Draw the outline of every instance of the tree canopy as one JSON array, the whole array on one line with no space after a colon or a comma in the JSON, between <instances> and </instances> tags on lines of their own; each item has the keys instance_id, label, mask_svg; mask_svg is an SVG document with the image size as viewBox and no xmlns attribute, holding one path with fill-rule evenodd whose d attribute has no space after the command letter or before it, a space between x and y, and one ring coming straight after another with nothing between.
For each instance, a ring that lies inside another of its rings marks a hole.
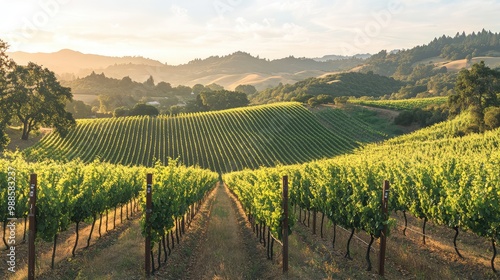
<instances>
[{"instance_id":1,"label":"tree canopy","mask_svg":"<svg viewBox=\"0 0 500 280\"><path fill-rule=\"evenodd\" d=\"M5 132L5 129L10 117L11 112L7 106L9 106L5 99L5 96L8 84L7 75L11 70L14 64L12 60L10 60L6 54L6 52L8 45L0 39L0 151L2 151L5 147L8 144L9 140Z\"/></svg>"},{"instance_id":2,"label":"tree canopy","mask_svg":"<svg viewBox=\"0 0 500 280\"><path fill-rule=\"evenodd\" d=\"M135 105L128 113L129 116L144 116L142 115L151 116L157 116L159 113L158 109L155 107L154 106L140 103L140 104Z\"/></svg>"},{"instance_id":3,"label":"tree canopy","mask_svg":"<svg viewBox=\"0 0 500 280\"><path fill-rule=\"evenodd\" d=\"M10 111L13 117L20 121L23 127L22 139L27 140L31 131L38 128L41 125L51 126L55 127L57 132L64 136L69 128L76 124L72 114L65 110L66 101L72 101L72 95L70 89L60 85L53 72L36 64L30 62L27 66L16 65L12 71L6 75L9 82L8 87L3 97L4 101L9 104Z\"/></svg>"},{"instance_id":4,"label":"tree canopy","mask_svg":"<svg viewBox=\"0 0 500 280\"><path fill-rule=\"evenodd\" d=\"M455 93L449 97L449 102L453 111L458 112L465 110L471 107L476 107L483 111L486 107L498 105L498 99L497 94L500 90L500 72L491 69L484 64L484 60L479 63L474 64L470 70L466 69L462 69L459 73L455 88Z\"/></svg>"},{"instance_id":5,"label":"tree canopy","mask_svg":"<svg viewBox=\"0 0 500 280\"><path fill-rule=\"evenodd\" d=\"M245 93L240 92L236 92L225 90L219 90L213 91L205 90L200 93L200 98L203 105L209 110L220 110L246 106L250 103Z\"/></svg>"},{"instance_id":6,"label":"tree canopy","mask_svg":"<svg viewBox=\"0 0 500 280\"><path fill-rule=\"evenodd\" d=\"M484 61L482 61L473 65L470 70L466 69L462 69L459 73L455 87L455 94L449 96L450 111L454 114L467 110L471 110L476 122L480 129L480 131L484 123L485 112L488 107L500 106L498 95L500 92L500 72L485 66Z\"/></svg>"}]
</instances>

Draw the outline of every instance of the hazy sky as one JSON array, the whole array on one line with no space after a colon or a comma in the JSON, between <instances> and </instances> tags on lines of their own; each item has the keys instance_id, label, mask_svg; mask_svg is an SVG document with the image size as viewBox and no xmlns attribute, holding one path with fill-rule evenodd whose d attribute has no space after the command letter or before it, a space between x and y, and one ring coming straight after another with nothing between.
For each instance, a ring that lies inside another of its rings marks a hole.
<instances>
[{"instance_id":1,"label":"hazy sky","mask_svg":"<svg viewBox=\"0 0 500 280\"><path fill-rule=\"evenodd\" d=\"M299 57L315 57L331 54L351 55L357 53L375 53L383 49L389 50L412 47L430 42L433 38L444 34L452 36L458 31L469 33L483 29L500 32L500 1L402 0L387 1L365 0L320 0L300 1L234 0L179 1L175 0L112 1L100 0L28 0L18 1L0 0L2 15L0 19L0 38L11 45L9 51L52 52L67 48L83 52L115 56L144 56L172 64L185 63L195 58L205 58L212 55L225 55L240 50L262 58L274 59L292 55Z\"/></svg>"}]
</instances>

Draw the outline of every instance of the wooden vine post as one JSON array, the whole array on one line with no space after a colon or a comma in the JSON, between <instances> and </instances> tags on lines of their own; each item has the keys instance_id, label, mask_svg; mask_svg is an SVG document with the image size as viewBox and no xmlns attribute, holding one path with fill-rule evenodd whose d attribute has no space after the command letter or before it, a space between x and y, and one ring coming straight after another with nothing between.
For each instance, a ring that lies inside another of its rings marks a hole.
<instances>
[{"instance_id":1,"label":"wooden vine post","mask_svg":"<svg viewBox=\"0 0 500 280\"><path fill-rule=\"evenodd\" d=\"M145 220L146 225L146 229L145 252L145 270L146 276L150 276L151 268L150 254L151 252L151 232L150 219L152 211L152 174L147 174L147 178L146 199L146 222Z\"/></svg>"},{"instance_id":2,"label":"wooden vine post","mask_svg":"<svg viewBox=\"0 0 500 280\"><path fill-rule=\"evenodd\" d=\"M37 188L37 175L32 173L30 177L29 208L29 228L28 251L28 279L31 280L35 279L35 248L36 226L36 210Z\"/></svg>"},{"instance_id":3,"label":"wooden vine post","mask_svg":"<svg viewBox=\"0 0 500 280\"><path fill-rule=\"evenodd\" d=\"M288 272L288 176L283 176L283 190L282 194L283 208L283 225L282 229L283 233L283 253L282 251L283 259L283 272L284 274Z\"/></svg>"},{"instance_id":4,"label":"wooden vine post","mask_svg":"<svg viewBox=\"0 0 500 280\"><path fill-rule=\"evenodd\" d=\"M379 275L384 276L385 259L387 230L388 225L386 224L385 224L381 232L380 240L380 244L379 267ZM382 204L381 210L384 218L387 222L388 218L388 205L389 187L389 183L386 179L383 183Z\"/></svg>"}]
</instances>

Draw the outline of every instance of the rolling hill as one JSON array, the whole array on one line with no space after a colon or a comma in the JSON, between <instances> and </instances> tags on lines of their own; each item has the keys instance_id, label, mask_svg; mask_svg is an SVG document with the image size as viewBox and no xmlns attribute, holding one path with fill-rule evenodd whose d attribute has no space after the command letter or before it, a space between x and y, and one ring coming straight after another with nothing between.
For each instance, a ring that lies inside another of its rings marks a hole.
<instances>
[{"instance_id":1,"label":"rolling hill","mask_svg":"<svg viewBox=\"0 0 500 280\"><path fill-rule=\"evenodd\" d=\"M168 65L155 60L139 57L111 57L82 53L70 50L62 50L55 53L39 53L11 52L7 54L19 64L26 64L30 61L43 65L58 74L61 79L68 80L89 75L93 71L97 73L103 73L108 77L119 79L128 76L135 81L142 82L152 76L156 82L164 81L176 85L183 85L192 86L198 83L205 85L212 83L217 83L231 90L241 84L251 84L260 89L278 85L280 83L291 83L311 77L315 77L327 72L347 70L363 63L364 59L354 57L334 60L318 61L307 58L296 58L292 56L273 60L256 57L244 52L237 52L224 56L213 56L203 59L195 59L185 64L177 65Z\"/></svg>"},{"instance_id":2,"label":"rolling hill","mask_svg":"<svg viewBox=\"0 0 500 280\"><path fill-rule=\"evenodd\" d=\"M274 104L202 113L187 114L174 117L163 116L153 117L130 117L79 121L76 127L63 139L55 133L49 134L36 145L26 151L26 156L31 159L46 158L61 160L81 159L85 162L90 162L98 158L107 162L129 165L141 165L152 166L157 159L166 164L169 158L179 158L180 162L186 165L196 165L222 173L249 168L257 168L261 166L273 166L277 164L292 164L317 159L330 157L351 151L363 143L384 138L380 133L367 129L367 125L360 121L356 121L336 111L321 115L322 121L330 122L329 129L322 125L315 115L298 103L278 103Z\"/></svg>"}]
</instances>

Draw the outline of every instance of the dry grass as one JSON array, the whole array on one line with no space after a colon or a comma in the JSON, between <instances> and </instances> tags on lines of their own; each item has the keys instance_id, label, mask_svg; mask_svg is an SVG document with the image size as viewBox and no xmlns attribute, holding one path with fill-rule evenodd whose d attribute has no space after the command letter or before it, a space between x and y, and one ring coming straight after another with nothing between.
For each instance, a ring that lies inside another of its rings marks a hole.
<instances>
[{"instance_id":1,"label":"dry grass","mask_svg":"<svg viewBox=\"0 0 500 280\"><path fill-rule=\"evenodd\" d=\"M123 223L120 222L120 213L118 208L116 223L116 229L113 230L113 217L114 213L110 212L108 216L108 233L105 232L105 216L103 216L103 222L101 228L101 238L99 238L98 227L99 220L97 221L93 233L89 249L85 249L91 226L85 223L80 223L79 240L75 258L72 257L71 252L73 248L76 236L75 233L75 227L73 224L69 230L59 234L58 238L54 270L50 269L53 243L39 240L35 243L36 249L36 274L38 279L54 279L54 275L58 275L58 279L74 279L78 270L74 267L79 267L82 259L88 252L97 249L107 247L105 244L115 236L127 228L129 223L126 219L125 209L124 207L123 218ZM18 241L16 249L17 254L16 273L12 274L8 274L0 269L0 279L26 279L28 270L27 265L27 243L21 244L23 233L23 225L19 223L16 236ZM69 275L64 277L60 275ZM136 212L135 218L138 217Z\"/></svg>"},{"instance_id":2,"label":"dry grass","mask_svg":"<svg viewBox=\"0 0 500 280\"><path fill-rule=\"evenodd\" d=\"M491 68L499 67L500 65L500 57L474 57L468 64L466 59L457 60L442 64L440 64L436 67L440 67L444 66L446 67L448 71L457 72L464 68L470 68L473 64L478 63L481 61L484 61L486 66L490 67Z\"/></svg>"},{"instance_id":3,"label":"dry grass","mask_svg":"<svg viewBox=\"0 0 500 280\"><path fill-rule=\"evenodd\" d=\"M19 150L23 150L36 144L41 138L53 130L49 128L41 128L39 132L35 132L30 134L29 140L21 140L22 132L21 127L8 127L6 130L7 134L10 139L10 141L7 147L7 150L12 151Z\"/></svg>"}]
</instances>

